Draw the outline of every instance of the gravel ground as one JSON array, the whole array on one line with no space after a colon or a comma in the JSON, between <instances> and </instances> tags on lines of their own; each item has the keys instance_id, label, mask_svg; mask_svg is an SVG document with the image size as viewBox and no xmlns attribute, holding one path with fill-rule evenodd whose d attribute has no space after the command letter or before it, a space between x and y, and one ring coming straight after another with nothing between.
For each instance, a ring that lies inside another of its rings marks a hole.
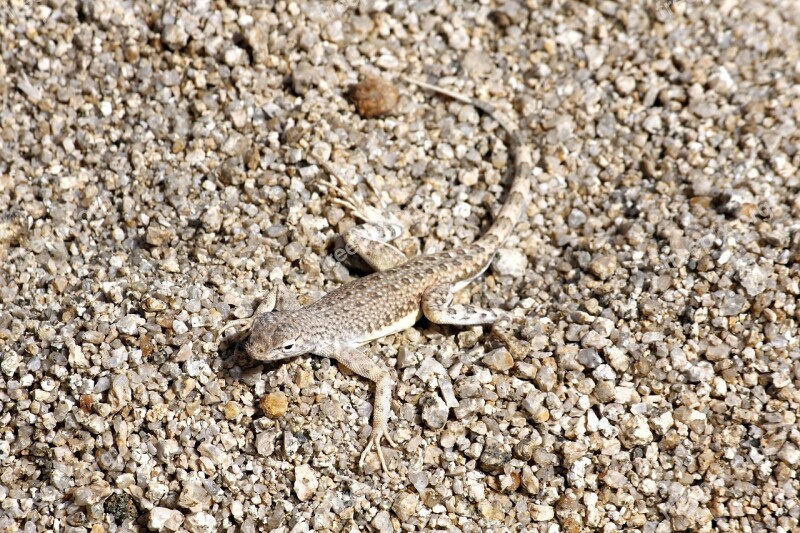
<instances>
[{"instance_id":1,"label":"gravel ground","mask_svg":"<svg viewBox=\"0 0 800 533\"><path fill-rule=\"evenodd\" d=\"M254 1L4 0L0 13L0 531L362 531L798 531L800 516L800 349L798 345L800 261L800 8L794 0L518 2L283 2L266 9ZM471 109L394 81L400 73L426 77L493 102L522 125L538 159L533 203L488 274L460 295L464 301L514 309L519 322L508 332L440 327L426 323L368 346L398 379L390 427L398 449L385 448L392 475L384 477L373 455L362 470L356 464L369 432L372 385L327 360L310 356L266 368L251 361L234 346L220 348L217 336L225 322L250 315L264 293L280 281L306 302L363 273L354 258L337 261L334 241L355 222L326 196L314 158L331 159L347 184L370 202L369 181L411 229L398 245L410 255L470 243L486 227L502 196L506 151L495 125ZM350 87L373 74L395 83L391 115L363 119L347 96Z\"/></svg>"}]
</instances>

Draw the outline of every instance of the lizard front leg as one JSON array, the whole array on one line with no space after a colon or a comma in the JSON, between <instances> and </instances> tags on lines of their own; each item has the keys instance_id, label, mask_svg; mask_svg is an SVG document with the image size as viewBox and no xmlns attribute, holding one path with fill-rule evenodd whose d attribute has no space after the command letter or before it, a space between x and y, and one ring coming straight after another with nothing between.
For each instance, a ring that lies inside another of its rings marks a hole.
<instances>
[{"instance_id":1,"label":"lizard front leg","mask_svg":"<svg viewBox=\"0 0 800 533\"><path fill-rule=\"evenodd\" d=\"M245 327L238 336L245 334L251 327L254 321L262 314L271 313L273 310L284 311L294 310L300 307L295 296L287 290L284 285L281 283L272 288L261 303L250 317L231 321L221 328L218 334L220 336L229 329L238 327L244 325Z\"/></svg>"},{"instance_id":2,"label":"lizard front leg","mask_svg":"<svg viewBox=\"0 0 800 533\"><path fill-rule=\"evenodd\" d=\"M272 312L275 308L279 298L279 289L275 286L266 296L258 307L250 317L234 320L228 323L219 330L218 336L222 336L225 331L244 325L245 326L240 333L233 336L243 337L250 328L257 317L263 314Z\"/></svg>"},{"instance_id":3,"label":"lizard front leg","mask_svg":"<svg viewBox=\"0 0 800 533\"><path fill-rule=\"evenodd\" d=\"M363 466L366 457L374 446L384 472L389 472L382 452L381 441L384 437L391 446L397 447L387 433L387 424L390 411L391 396L394 386L394 382L387 370L373 361L369 356L357 348L346 346L328 346L319 351L319 355L332 358L360 376L375 382L376 386L375 398L373 404L373 412L372 431L368 443L360 457L359 466Z\"/></svg>"}]
</instances>

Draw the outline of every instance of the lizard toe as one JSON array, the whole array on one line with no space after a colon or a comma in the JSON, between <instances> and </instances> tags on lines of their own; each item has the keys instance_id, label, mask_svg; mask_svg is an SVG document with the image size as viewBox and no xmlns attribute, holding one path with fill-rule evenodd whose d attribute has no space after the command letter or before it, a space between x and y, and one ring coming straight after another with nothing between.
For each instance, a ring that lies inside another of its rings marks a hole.
<instances>
[{"instance_id":1,"label":"lizard toe","mask_svg":"<svg viewBox=\"0 0 800 533\"><path fill-rule=\"evenodd\" d=\"M377 455L383 471L389 474L389 472L383 452L382 446L380 441L384 437L392 446L396 446L394 444L388 436L384 434L373 434L370 438L364 450L361 455L359 462L359 467L363 469L364 464L368 455L374 448Z\"/></svg>"}]
</instances>

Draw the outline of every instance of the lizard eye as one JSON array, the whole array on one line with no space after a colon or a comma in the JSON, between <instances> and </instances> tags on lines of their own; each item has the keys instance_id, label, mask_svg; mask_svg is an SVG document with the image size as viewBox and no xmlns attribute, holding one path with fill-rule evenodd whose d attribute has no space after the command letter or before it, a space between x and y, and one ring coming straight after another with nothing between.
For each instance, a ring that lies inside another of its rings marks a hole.
<instances>
[{"instance_id":1,"label":"lizard eye","mask_svg":"<svg viewBox=\"0 0 800 533\"><path fill-rule=\"evenodd\" d=\"M291 342L284 345L283 348L284 351L289 351L293 349L295 343Z\"/></svg>"}]
</instances>

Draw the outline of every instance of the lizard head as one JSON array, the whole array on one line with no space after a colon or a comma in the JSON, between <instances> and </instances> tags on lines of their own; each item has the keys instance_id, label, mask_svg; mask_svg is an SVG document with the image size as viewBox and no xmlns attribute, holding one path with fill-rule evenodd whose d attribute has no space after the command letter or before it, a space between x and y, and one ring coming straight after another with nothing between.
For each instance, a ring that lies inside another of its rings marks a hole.
<instances>
[{"instance_id":1,"label":"lizard head","mask_svg":"<svg viewBox=\"0 0 800 533\"><path fill-rule=\"evenodd\" d=\"M304 332L292 318L292 313L275 311L270 313L266 313L258 317L253 324L245 348L248 355L254 359L267 362L276 361L298 355L309 353L314 347Z\"/></svg>"}]
</instances>

